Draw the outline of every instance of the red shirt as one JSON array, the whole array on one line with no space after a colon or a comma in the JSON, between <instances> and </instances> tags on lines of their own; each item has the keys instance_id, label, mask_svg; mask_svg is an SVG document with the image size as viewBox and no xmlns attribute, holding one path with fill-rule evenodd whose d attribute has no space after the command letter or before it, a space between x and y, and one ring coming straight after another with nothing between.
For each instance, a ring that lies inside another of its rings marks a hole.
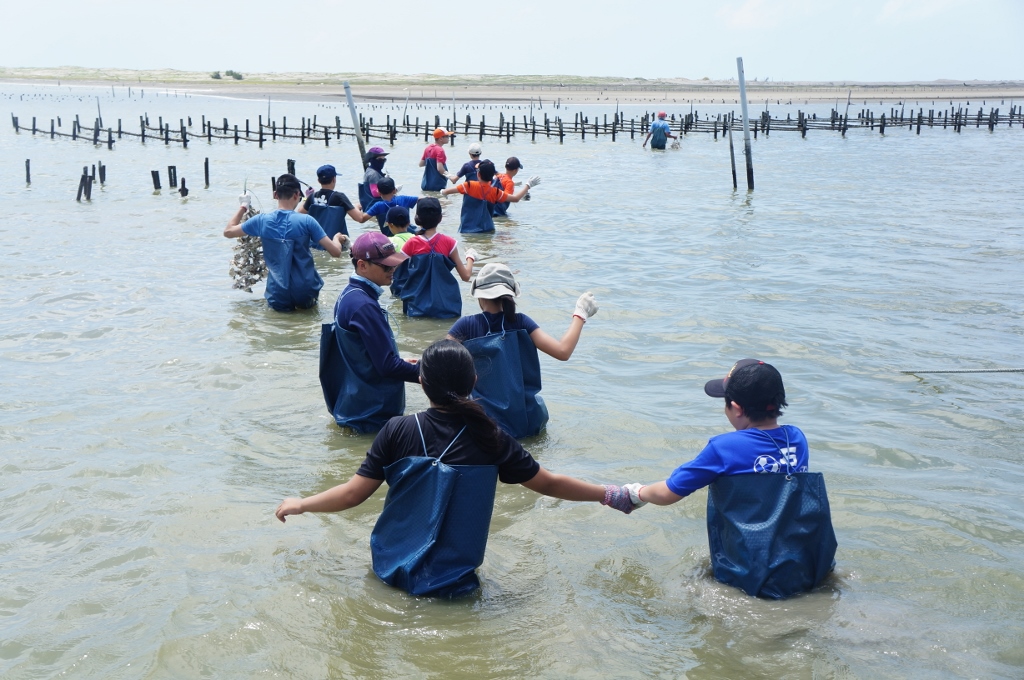
<instances>
[{"instance_id":1,"label":"red shirt","mask_svg":"<svg viewBox=\"0 0 1024 680\"><path fill-rule=\"evenodd\" d=\"M425 149L421 160L425 160L432 159L439 160L442 164L446 165L446 154L442 146L435 144L430 144Z\"/></svg>"},{"instance_id":2,"label":"red shirt","mask_svg":"<svg viewBox=\"0 0 1024 680\"><path fill-rule=\"evenodd\" d=\"M456 240L446 234L436 233L428 239L420 235L416 235L408 239L402 248L402 252L411 257L416 255L427 254L431 253L431 244L434 247L434 251L449 257L456 251L458 245Z\"/></svg>"},{"instance_id":3,"label":"red shirt","mask_svg":"<svg viewBox=\"0 0 1024 680\"><path fill-rule=\"evenodd\" d=\"M498 203L509 202L511 198L510 194L494 187L489 183L474 180L455 186L459 193L492 203Z\"/></svg>"}]
</instances>

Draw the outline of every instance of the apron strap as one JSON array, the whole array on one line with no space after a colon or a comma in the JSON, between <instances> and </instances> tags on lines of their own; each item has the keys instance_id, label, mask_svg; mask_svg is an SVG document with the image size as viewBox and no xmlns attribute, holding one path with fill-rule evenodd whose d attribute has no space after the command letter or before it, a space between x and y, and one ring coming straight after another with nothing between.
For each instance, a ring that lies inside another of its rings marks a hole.
<instances>
[{"instance_id":1,"label":"apron strap","mask_svg":"<svg viewBox=\"0 0 1024 680\"><path fill-rule=\"evenodd\" d=\"M425 457L430 457L427 448L421 424L418 418L418 413L414 415L414 419L417 425ZM465 430L466 426L464 425L463 427L456 435L433 464L436 465L454 444Z\"/></svg>"}]
</instances>

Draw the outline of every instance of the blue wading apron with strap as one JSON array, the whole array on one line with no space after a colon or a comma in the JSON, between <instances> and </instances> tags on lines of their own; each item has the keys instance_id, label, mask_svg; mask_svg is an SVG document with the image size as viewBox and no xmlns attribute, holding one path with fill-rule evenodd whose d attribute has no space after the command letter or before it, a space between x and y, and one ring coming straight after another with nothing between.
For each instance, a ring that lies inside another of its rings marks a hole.
<instances>
[{"instance_id":1,"label":"blue wading apron with strap","mask_svg":"<svg viewBox=\"0 0 1024 680\"><path fill-rule=\"evenodd\" d=\"M279 311L293 311L296 307L305 308L313 306L317 300L319 291L323 285L322 279L311 266L308 271L299 265L294 255L295 241L288 239L280 239L263 237L262 242L264 258L268 270L265 297L270 307Z\"/></svg>"},{"instance_id":2,"label":"blue wading apron with strap","mask_svg":"<svg viewBox=\"0 0 1024 680\"><path fill-rule=\"evenodd\" d=\"M491 232L495 230L491 212L492 203L471 196L463 193L463 199L460 219L459 232L466 233L480 233Z\"/></svg>"},{"instance_id":3,"label":"blue wading apron with strap","mask_svg":"<svg viewBox=\"0 0 1024 680\"><path fill-rule=\"evenodd\" d=\"M507 212L510 204L509 202L502 202L498 203L493 203L489 204L490 208L490 214L493 216L507 216ZM498 177L495 177L491 185L499 190L504 191L504 187Z\"/></svg>"},{"instance_id":4,"label":"blue wading apron with strap","mask_svg":"<svg viewBox=\"0 0 1024 680\"><path fill-rule=\"evenodd\" d=\"M526 330L505 331L503 318L501 334L493 333L465 341L464 346L473 357L478 379L472 394L489 416L511 436L517 439L538 434L548 420L548 412L542 397L538 394L541 389L541 374L537 349Z\"/></svg>"},{"instance_id":5,"label":"blue wading apron with strap","mask_svg":"<svg viewBox=\"0 0 1024 680\"><path fill-rule=\"evenodd\" d=\"M665 150L667 139L665 125L656 125L652 124L651 131L651 148Z\"/></svg>"},{"instance_id":6,"label":"blue wading apron with strap","mask_svg":"<svg viewBox=\"0 0 1024 680\"><path fill-rule=\"evenodd\" d=\"M359 183L357 186L357 194L364 213L369 209L369 207L381 200L380 198L373 195L370 189L370 185L363 183Z\"/></svg>"},{"instance_id":7,"label":"blue wading apron with strap","mask_svg":"<svg viewBox=\"0 0 1024 680\"><path fill-rule=\"evenodd\" d=\"M403 414L405 407L405 386L403 381L383 378L374 367L360 334L339 327L336 323L322 324L319 375L325 402L339 426L349 427L363 434L379 431L390 418ZM397 355L398 350L393 335L390 342ZM351 289L341 294L343 298L358 289ZM387 316L382 308L381 313Z\"/></svg>"},{"instance_id":8,"label":"blue wading apron with strap","mask_svg":"<svg viewBox=\"0 0 1024 680\"><path fill-rule=\"evenodd\" d=\"M451 271L455 266L450 258L436 251L433 238L430 242L430 253L411 256L399 265L398 269L403 271L399 294L403 302L403 312L411 317L451 318L461 316L462 308L462 299L461 290Z\"/></svg>"},{"instance_id":9,"label":"blue wading apron with strap","mask_svg":"<svg viewBox=\"0 0 1024 680\"><path fill-rule=\"evenodd\" d=\"M437 159L428 157L425 161L423 177L421 181L421 189L424 191L433 191L437 192L443 190L447 185L448 179L437 170Z\"/></svg>"},{"instance_id":10,"label":"blue wading apron with strap","mask_svg":"<svg viewBox=\"0 0 1024 680\"><path fill-rule=\"evenodd\" d=\"M339 233L343 234L347 237L349 234L345 218L347 212L340 206L321 205L314 203L309 208L307 212L311 216L320 224L328 238L333 239L335 235ZM311 243L311 246L323 250L319 243Z\"/></svg>"},{"instance_id":11,"label":"blue wading apron with strap","mask_svg":"<svg viewBox=\"0 0 1024 680\"><path fill-rule=\"evenodd\" d=\"M709 487L707 506L707 527L713 572L717 580L741 589L749 595L780 600L813 589L834 569L837 545L823 475L819 473L789 471L785 473L754 473L719 477Z\"/></svg>"},{"instance_id":12,"label":"blue wading apron with strap","mask_svg":"<svg viewBox=\"0 0 1024 680\"><path fill-rule=\"evenodd\" d=\"M496 465L447 465L440 460L464 431L465 426L436 459L429 455L417 413L415 417L423 448L423 456L404 457L385 468L385 479L389 487L384 506L370 537L373 570L382 581L416 596L457 597L469 594L480 586L475 570L483 561L499 472Z\"/></svg>"}]
</instances>

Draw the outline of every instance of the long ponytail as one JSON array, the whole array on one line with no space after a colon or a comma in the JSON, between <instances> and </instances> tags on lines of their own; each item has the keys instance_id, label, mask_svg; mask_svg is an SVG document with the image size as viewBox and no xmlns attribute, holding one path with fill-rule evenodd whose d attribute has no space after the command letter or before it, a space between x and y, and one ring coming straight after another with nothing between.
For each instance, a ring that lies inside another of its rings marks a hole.
<instances>
[{"instance_id":1,"label":"long ponytail","mask_svg":"<svg viewBox=\"0 0 1024 680\"><path fill-rule=\"evenodd\" d=\"M509 295L505 295L498 298L501 305L505 323L510 326L515 323L516 317L516 306L514 298Z\"/></svg>"},{"instance_id":2,"label":"long ponytail","mask_svg":"<svg viewBox=\"0 0 1024 680\"><path fill-rule=\"evenodd\" d=\"M419 362L421 387L432 403L446 411L461 417L466 421L468 433L477 445L485 451L494 452L499 447L501 434L497 425L470 396L476 381L476 373L472 357L460 342L445 339L431 344L423 353Z\"/></svg>"}]
</instances>

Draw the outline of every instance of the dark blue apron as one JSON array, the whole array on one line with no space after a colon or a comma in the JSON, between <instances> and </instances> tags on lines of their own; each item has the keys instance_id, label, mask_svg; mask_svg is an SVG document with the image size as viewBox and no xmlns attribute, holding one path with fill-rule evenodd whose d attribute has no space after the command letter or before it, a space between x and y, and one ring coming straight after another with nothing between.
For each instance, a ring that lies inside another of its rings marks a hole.
<instances>
[{"instance_id":1,"label":"dark blue apron","mask_svg":"<svg viewBox=\"0 0 1024 680\"><path fill-rule=\"evenodd\" d=\"M296 245L295 241L289 239L261 238L264 258L268 270L265 297L270 307L278 311L292 311L296 308L309 308L316 304L319 292L324 283L313 267L305 268L296 260L294 252Z\"/></svg>"},{"instance_id":2,"label":"dark blue apron","mask_svg":"<svg viewBox=\"0 0 1024 680\"><path fill-rule=\"evenodd\" d=\"M421 181L421 189L424 191L433 191L438 192L444 189L447 185L448 179L437 170L437 159L428 157L425 161L423 177Z\"/></svg>"},{"instance_id":3,"label":"dark blue apron","mask_svg":"<svg viewBox=\"0 0 1024 680\"><path fill-rule=\"evenodd\" d=\"M709 488L707 507L707 527L713 572L717 580L741 589L749 595L780 600L813 589L832 571L837 547L824 480L821 473L793 472L789 473L754 473L719 477Z\"/></svg>"},{"instance_id":4,"label":"dark blue apron","mask_svg":"<svg viewBox=\"0 0 1024 680\"><path fill-rule=\"evenodd\" d=\"M548 420L548 412L542 397L538 394L541 389L541 375L537 349L525 329L505 332L502 319L502 332L467 340L463 344L473 357L478 379L472 394L488 415L500 425L508 434L517 439L538 434Z\"/></svg>"},{"instance_id":5,"label":"dark blue apron","mask_svg":"<svg viewBox=\"0 0 1024 680\"><path fill-rule=\"evenodd\" d=\"M490 208L490 213L492 216L507 216L507 213L510 203L506 201L507 202L493 203L489 204ZM499 190L504 191L504 187L499 179L496 176L492 182L492 185Z\"/></svg>"},{"instance_id":6,"label":"dark blue apron","mask_svg":"<svg viewBox=\"0 0 1024 680\"><path fill-rule=\"evenodd\" d=\"M440 461L465 429L459 432L442 454L435 459L429 456L417 413L415 417L423 448L423 455L403 458L385 468L385 479L389 487L384 506L370 537L373 570L383 582L417 596L457 597L469 594L480 586L475 570L483 561L493 507L498 471L495 465L448 465Z\"/></svg>"},{"instance_id":7,"label":"dark blue apron","mask_svg":"<svg viewBox=\"0 0 1024 680\"><path fill-rule=\"evenodd\" d=\"M319 205L314 203L309 208L307 212L311 216L319 223L328 238L333 239L336 234L340 233L348 236L349 234L345 218L347 212L340 206ZM321 250L323 250L322 246L318 243L311 242L311 246Z\"/></svg>"},{"instance_id":8,"label":"dark blue apron","mask_svg":"<svg viewBox=\"0 0 1024 680\"><path fill-rule=\"evenodd\" d=\"M392 235L386 224L387 211L386 210L376 216L380 230L384 234L389 237ZM394 207L398 205L392 198L392 202L386 201L382 199L378 199L374 202L381 202L388 206L388 208Z\"/></svg>"},{"instance_id":9,"label":"dark blue apron","mask_svg":"<svg viewBox=\"0 0 1024 680\"><path fill-rule=\"evenodd\" d=\"M651 132L651 148L654 149L664 150L666 147L667 138L666 131L663 126L652 125Z\"/></svg>"},{"instance_id":10,"label":"dark blue apron","mask_svg":"<svg viewBox=\"0 0 1024 680\"><path fill-rule=\"evenodd\" d=\"M431 253L411 256L397 268L403 270L399 294L403 302L403 312L410 317L451 318L461 316L462 310L462 296L459 284L450 271L456 266L451 259L435 250L434 240L430 240Z\"/></svg>"},{"instance_id":11,"label":"dark blue apron","mask_svg":"<svg viewBox=\"0 0 1024 680\"><path fill-rule=\"evenodd\" d=\"M459 232L466 233L480 233L491 232L495 230L491 212L492 203L464 194L462 203Z\"/></svg>"},{"instance_id":12,"label":"dark blue apron","mask_svg":"<svg viewBox=\"0 0 1024 680\"><path fill-rule=\"evenodd\" d=\"M374 367L361 337L357 333L340 328L336 323L322 324L319 376L326 405L339 426L351 428L363 434L379 431L389 419L403 414L405 406L405 387L403 381L381 377ZM398 351L393 335L391 341L394 352ZM355 290L351 289L342 294L342 298Z\"/></svg>"},{"instance_id":13,"label":"dark blue apron","mask_svg":"<svg viewBox=\"0 0 1024 680\"><path fill-rule=\"evenodd\" d=\"M371 193L370 186L364 183L359 183L357 187L357 191L362 211L365 212L374 204L382 200L378 197L376 197Z\"/></svg>"}]
</instances>

